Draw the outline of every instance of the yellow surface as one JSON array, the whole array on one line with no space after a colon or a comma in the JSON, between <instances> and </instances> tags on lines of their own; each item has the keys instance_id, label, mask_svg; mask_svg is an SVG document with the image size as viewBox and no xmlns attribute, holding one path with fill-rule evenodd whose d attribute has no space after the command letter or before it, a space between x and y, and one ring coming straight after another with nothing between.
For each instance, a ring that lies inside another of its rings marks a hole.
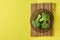
<instances>
[{"instance_id":1,"label":"yellow surface","mask_svg":"<svg viewBox=\"0 0 60 40\"><path fill-rule=\"evenodd\" d=\"M60 40L60 0L0 0L0 40ZM31 37L30 34L30 24L31 10L31 3L44 3L42 2L47 3L52 3L50 2L55 3L56 3L56 5L54 15L54 19L55 17L54 22L54 36L52 36L50 37L51 36L46 37L48 36L42 37Z\"/></svg>"}]
</instances>

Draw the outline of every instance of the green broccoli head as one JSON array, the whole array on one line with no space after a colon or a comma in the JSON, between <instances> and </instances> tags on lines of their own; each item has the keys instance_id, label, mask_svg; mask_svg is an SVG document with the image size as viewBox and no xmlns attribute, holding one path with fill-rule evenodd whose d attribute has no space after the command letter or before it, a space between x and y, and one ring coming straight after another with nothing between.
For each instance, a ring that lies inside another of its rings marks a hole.
<instances>
[{"instance_id":1,"label":"green broccoli head","mask_svg":"<svg viewBox=\"0 0 60 40\"><path fill-rule=\"evenodd\" d=\"M37 20L32 20L32 25L36 27L37 28L39 28L41 25L39 21L39 20L41 17L41 15L39 14L36 19Z\"/></svg>"},{"instance_id":2,"label":"green broccoli head","mask_svg":"<svg viewBox=\"0 0 60 40\"><path fill-rule=\"evenodd\" d=\"M40 25L39 21L34 21L33 19L32 24L33 26L37 28L39 28L41 24Z\"/></svg>"},{"instance_id":3,"label":"green broccoli head","mask_svg":"<svg viewBox=\"0 0 60 40\"><path fill-rule=\"evenodd\" d=\"M46 13L43 12L42 14L42 18L38 21L41 21L39 22L46 21L50 20L50 15Z\"/></svg>"},{"instance_id":4,"label":"green broccoli head","mask_svg":"<svg viewBox=\"0 0 60 40\"><path fill-rule=\"evenodd\" d=\"M48 24L45 20L42 24L42 28L44 29L49 28L49 22Z\"/></svg>"}]
</instances>

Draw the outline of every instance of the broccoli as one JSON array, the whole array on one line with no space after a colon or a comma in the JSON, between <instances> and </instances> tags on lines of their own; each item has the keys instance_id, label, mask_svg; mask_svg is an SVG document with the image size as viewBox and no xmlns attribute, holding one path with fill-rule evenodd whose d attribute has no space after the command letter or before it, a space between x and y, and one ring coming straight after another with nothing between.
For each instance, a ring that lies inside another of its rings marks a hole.
<instances>
[{"instance_id":1,"label":"broccoli","mask_svg":"<svg viewBox=\"0 0 60 40\"><path fill-rule=\"evenodd\" d=\"M38 28L39 28L41 24L40 24L39 20L41 17L40 13L37 17L37 19L32 21L33 26L37 27Z\"/></svg>"},{"instance_id":2,"label":"broccoli","mask_svg":"<svg viewBox=\"0 0 60 40\"><path fill-rule=\"evenodd\" d=\"M47 29L45 28L49 28L49 23L45 23L47 22L45 20L42 24L42 28Z\"/></svg>"},{"instance_id":3,"label":"broccoli","mask_svg":"<svg viewBox=\"0 0 60 40\"><path fill-rule=\"evenodd\" d=\"M36 20L37 20L38 22L41 17L41 15L39 14Z\"/></svg>"},{"instance_id":4,"label":"broccoli","mask_svg":"<svg viewBox=\"0 0 60 40\"><path fill-rule=\"evenodd\" d=\"M50 18L49 14L43 12L42 14L42 18L39 20L40 22L44 21L48 21Z\"/></svg>"},{"instance_id":5,"label":"broccoli","mask_svg":"<svg viewBox=\"0 0 60 40\"><path fill-rule=\"evenodd\" d=\"M33 26L37 28L41 27L40 26L40 25L39 21L37 21L33 20L32 23Z\"/></svg>"},{"instance_id":6,"label":"broccoli","mask_svg":"<svg viewBox=\"0 0 60 40\"><path fill-rule=\"evenodd\" d=\"M40 27L44 29L49 28L49 27L50 15L44 12L40 13L42 14L39 14L35 20L32 20L32 25L37 28L41 28Z\"/></svg>"}]
</instances>

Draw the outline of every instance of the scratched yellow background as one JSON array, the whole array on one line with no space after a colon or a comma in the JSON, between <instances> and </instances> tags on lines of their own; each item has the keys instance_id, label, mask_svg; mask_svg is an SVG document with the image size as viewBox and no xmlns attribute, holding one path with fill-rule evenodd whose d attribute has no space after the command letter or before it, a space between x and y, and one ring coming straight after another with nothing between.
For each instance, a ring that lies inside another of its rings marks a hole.
<instances>
[{"instance_id":1,"label":"scratched yellow background","mask_svg":"<svg viewBox=\"0 0 60 40\"><path fill-rule=\"evenodd\" d=\"M60 0L0 0L0 40L60 40ZM46 37L48 36L42 37L31 37L30 34L30 24L31 10L31 3L44 3L42 2L47 3L52 3L50 2L55 3L56 3L56 5L54 15L54 19L55 17L54 22L54 36L52 36L50 37L51 36Z\"/></svg>"}]
</instances>

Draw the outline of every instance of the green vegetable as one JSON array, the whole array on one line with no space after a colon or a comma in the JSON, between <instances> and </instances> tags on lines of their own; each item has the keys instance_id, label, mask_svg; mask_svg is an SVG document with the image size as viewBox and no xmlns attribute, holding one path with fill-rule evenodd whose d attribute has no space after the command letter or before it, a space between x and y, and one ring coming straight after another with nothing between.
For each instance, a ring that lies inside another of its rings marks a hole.
<instances>
[{"instance_id":1,"label":"green vegetable","mask_svg":"<svg viewBox=\"0 0 60 40\"><path fill-rule=\"evenodd\" d=\"M32 25L37 28L41 28L40 27L44 29L49 28L49 27L50 15L44 12L40 13L42 14L39 14L35 20L32 20Z\"/></svg>"},{"instance_id":2,"label":"green vegetable","mask_svg":"<svg viewBox=\"0 0 60 40\"><path fill-rule=\"evenodd\" d=\"M44 21L48 21L50 18L50 16L46 13L43 12L42 14L42 18L39 20L40 22Z\"/></svg>"},{"instance_id":3,"label":"green vegetable","mask_svg":"<svg viewBox=\"0 0 60 40\"><path fill-rule=\"evenodd\" d=\"M49 28L49 23L46 23L45 20L42 24L42 28L47 29L45 28Z\"/></svg>"},{"instance_id":4,"label":"green vegetable","mask_svg":"<svg viewBox=\"0 0 60 40\"><path fill-rule=\"evenodd\" d=\"M40 25L39 21L32 21L32 25L36 27L37 29L38 27L39 29Z\"/></svg>"},{"instance_id":5,"label":"green vegetable","mask_svg":"<svg viewBox=\"0 0 60 40\"><path fill-rule=\"evenodd\" d=\"M39 14L36 20L38 21L41 17L41 15Z\"/></svg>"}]
</instances>

